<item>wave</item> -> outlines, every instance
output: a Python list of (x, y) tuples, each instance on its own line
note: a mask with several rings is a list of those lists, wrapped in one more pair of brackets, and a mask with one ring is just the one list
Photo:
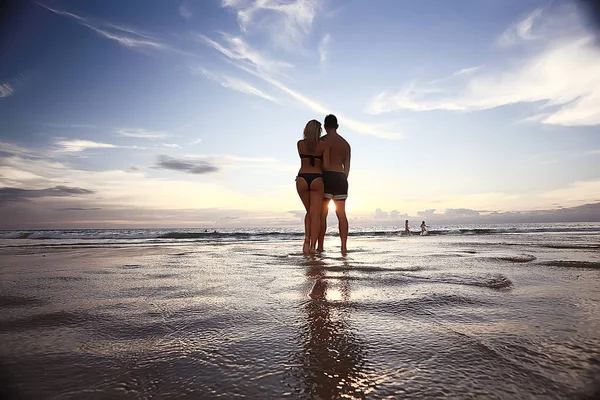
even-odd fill
[[(92, 229), (70, 230), (36, 230), (0, 231), (0, 239), (33, 240), (41, 240), (56, 239), (63, 240), (78, 239), (117, 240), (147, 240), (151, 239), (162, 240), (274, 240), (298, 239), (304, 235), (301, 229), (295, 228), (280, 228), (278, 229), (223, 229), (219, 230), (183, 229)], [(534, 234), (574, 233), (581, 234), (600, 234), (600, 225), (582, 227), (582, 226), (549, 226), (523, 227), (497, 227), (470, 227), (452, 226), (429, 230), (429, 236), (450, 235), (458, 235), (462, 236), (477, 235)], [(375, 237), (386, 238), (401, 237), (406, 240), (413, 236), (420, 237), (420, 231), (411, 231), (409, 235), (404, 234), (404, 231), (392, 228), (363, 228), (359, 227), (349, 233), (350, 237)], [(331, 229), (327, 236), (339, 236), (335, 230)]]

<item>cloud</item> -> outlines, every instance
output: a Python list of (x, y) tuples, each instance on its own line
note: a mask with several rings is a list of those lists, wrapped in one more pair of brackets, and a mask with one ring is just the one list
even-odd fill
[(4, 187), (0, 188), (0, 205), (4, 205), (8, 203), (15, 202), (27, 201), (31, 199), (50, 197), (61, 197), (78, 196), (91, 194), (95, 193), (93, 191), (76, 187), (56, 186), (55, 187), (42, 189), (24, 189), (12, 187)]
[(478, 66), (476, 66), (462, 69), (458, 71), (454, 72), (453, 76), (454, 75), (460, 75), (469, 74), (479, 70), (484, 66), (480, 65)]
[(450, 208), (445, 210), (444, 216), (452, 218), (463, 217), (475, 217), (480, 215), (479, 211), (463, 208)]
[(243, 80), (215, 73), (207, 70), (201, 67), (196, 67), (191, 70), (196, 74), (200, 74), (206, 78), (217, 82), (224, 87), (247, 94), (251, 94), (265, 99), (277, 103), (277, 100), (258, 89), (252, 86)]
[(187, 0), (186, 0), (182, 2), (182, 3), (179, 7), (179, 13), (184, 19), (188, 20), (193, 17), (193, 15), (189, 6), (189, 4)]
[(284, 49), (291, 50), (298, 47), (311, 32), (312, 27), (319, 5), (318, 0), (264, 0), (246, 1), (222, 0), (222, 7), (233, 9), (236, 13), (238, 23), (243, 33), (250, 33), (255, 30), (267, 30), (273, 42)]
[(329, 53), (329, 45), (331, 41), (331, 36), (330, 34), (326, 34), (321, 40), (318, 47), (318, 51), (321, 63), (323, 63), (327, 61)]
[(389, 215), (388, 212), (386, 212), (379, 208), (378, 207), (375, 211), (375, 219), (388, 219)]
[(1, 84), (0, 85), (0, 98), (3, 98), (8, 97), (14, 94), (14, 89), (11, 84), (7, 83), (3, 83)]
[(190, 145), (195, 145), (200, 143), (201, 141), (202, 143), (202, 139), (201, 138), (197, 138), (199, 139), (196, 139), (191, 142), (190, 141)]
[(417, 216), (418, 215), (422, 217), (429, 218), (433, 217), (436, 210), (437, 209), (428, 209), (426, 210), (417, 212)]
[(60, 211), (68, 212), (79, 211), (95, 211), (102, 210), (102, 208), (100, 207), (84, 208), (86, 207), (64, 207), (60, 208), (55, 208), (55, 210)]
[(172, 143), (162, 143), (163, 146), (170, 148), (183, 148), (180, 145)]
[[(542, 107), (548, 107), (543, 113), (537, 112), (530, 120), (537, 120), (545, 124), (568, 126), (591, 126), (600, 124), (600, 49), (594, 46), (593, 37), (580, 29), (576, 35), (569, 33), (545, 42), (540, 51), (531, 50), (525, 58), (514, 62), (511, 67), (494, 71), (482, 70), (450, 77), (445, 85), (429, 84), (418, 85), (413, 83), (394, 93), (384, 92), (377, 95), (367, 105), (366, 112), (373, 114), (378, 114), (400, 110), (422, 111), (439, 110), (469, 112), (489, 109), (512, 104), (539, 102)], [(529, 32), (524, 27), (522, 32)]]
[(220, 169), (218, 167), (205, 160), (184, 160), (172, 158), (165, 155), (161, 155), (155, 168), (164, 169), (185, 172), (193, 174), (204, 174), (218, 171)]
[(166, 49), (166, 45), (151, 37), (141, 33), (134, 29), (123, 27), (113, 24), (97, 22), (89, 18), (83, 17), (76, 14), (51, 8), (45, 5), (38, 3), (39, 5), (56, 14), (68, 17), (76, 20), (79, 24), (88, 28), (94, 31), (103, 37), (117, 42), (122, 45), (130, 48), (143, 47), (157, 49)]
[(541, 17), (543, 9), (539, 8), (532, 12), (525, 18), (507, 29), (498, 39), (498, 44), (504, 46), (511, 45), (520, 40), (532, 40), (536, 38), (536, 36), (532, 34), (532, 28), (535, 21)]
[(139, 138), (154, 139), (158, 139), (165, 138), (169, 136), (166, 132), (158, 131), (148, 131), (144, 129), (120, 129), (116, 132), (120, 135), (118, 136), (127, 137)]
[(235, 66), (244, 71), (268, 83), (274, 87), (282, 91), (308, 108), (323, 115), (333, 113), (337, 115), (341, 125), (346, 126), (356, 132), (360, 133), (388, 139), (397, 139), (401, 136), (391, 132), (388, 126), (381, 124), (376, 125), (359, 122), (346, 117), (339, 113), (322, 105), (285, 85), (278, 80), (272, 77), (267, 66), (272, 65), (273, 61), (264, 62), (264, 59), (253, 56), (247, 54), (256, 54), (254, 50), (241, 38), (236, 38), (235, 45), (235, 49), (217, 43), (205, 37), (203, 41), (233, 61)]
[(282, 70), (293, 67), (289, 63), (271, 59), (263, 54), (253, 49), (243, 38), (230, 35), (226, 33), (221, 33), (226, 43), (221, 44), (203, 35), (196, 35), (196, 39), (203, 43), (207, 44), (227, 57), (232, 60), (238, 61), (259, 71), (264, 71), (272, 73), (281, 73)]
[(111, 148), (119, 148), (119, 146), (112, 144), (102, 143), (86, 140), (75, 139), (73, 140), (59, 140), (55, 142), (59, 147), (59, 152), (79, 152), (84, 151), (88, 149)]

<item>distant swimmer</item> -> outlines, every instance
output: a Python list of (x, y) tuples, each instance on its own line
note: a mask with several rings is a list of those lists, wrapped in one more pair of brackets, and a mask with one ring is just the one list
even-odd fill
[(420, 236), (428, 235), (427, 226), (425, 223), (425, 221), (422, 221), (422, 224), (420, 225), (421, 231)]
[(409, 221), (407, 220), (405, 220), (405, 227), (404, 234), (406, 235), (410, 235), (409, 225)]
[(324, 239), (327, 227), (327, 217), (330, 200), (334, 201), (341, 244), (341, 253), (347, 253), (347, 241), (349, 229), (347, 216), (345, 208), (348, 195), (348, 179), (350, 168), (351, 148), (348, 142), (337, 132), (338, 126), (337, 118), (334, 115), (330, 114), (325, 117), (324, 126), (327, 133), (321, 140), (325, 147), (322, 178), (324, 186), (321, 211), (321, 228), (319, 234), (317, 251), (323, 251)]

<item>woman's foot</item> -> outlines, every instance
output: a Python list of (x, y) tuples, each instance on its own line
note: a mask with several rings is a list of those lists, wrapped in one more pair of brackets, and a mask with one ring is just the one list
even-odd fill
[(309, 241), (305, 241), (303, 245), (303, 247), (302, 252), (306, 254), (307, 253), (309, 253)]

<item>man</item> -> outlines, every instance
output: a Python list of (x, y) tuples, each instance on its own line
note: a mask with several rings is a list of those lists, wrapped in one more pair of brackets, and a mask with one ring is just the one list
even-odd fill
[(337, 133), (338, 125), (337, 118), (331, 114), (325, 117), (324, 123), (324, 127), (327, 133), (321, 138), (326, 146), (324, 157), (323, 172), (324, 196), (321, 213), (321, 229), (319, 234), (317, 251), (323, 251), (324, 239), (327, 227), (327, 219), (329, 203), (333, 199), (336, 209), (336, 213), (341, 243), (341, 252), (347, 253), (348, 221), (345, 209), (345, 202), (348, 192), (348, 178), (350, 167), (351, 148), (347, 141)]

